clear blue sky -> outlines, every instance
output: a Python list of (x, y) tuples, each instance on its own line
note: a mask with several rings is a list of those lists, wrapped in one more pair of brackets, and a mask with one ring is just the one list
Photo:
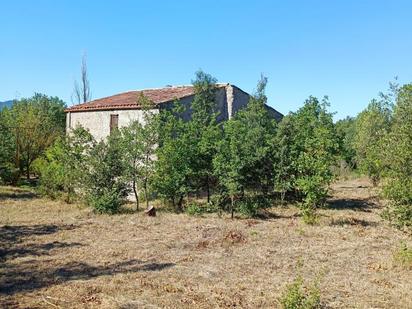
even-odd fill
[(380, 91), (386, 90), (388, 82), (398, 75), (401, 83), (411, 82), (412, 78), (412, 1), (378, 0), (361, 0), (239, 1), (53, 1), (1, 1), (0, 40), (0, 101), (30, 96), (36, 91), (60, 97), (69, 104), (74, 79), (78, 78), (82, 53), (87, 53), (93, 99), (128, 90), (190, 83), (195, 71), (200, 68), (213, 75), (221, 82), (230, 82), (249, 92), (253, 90), (262, 72), (270, 79), (267, 90), (270, 105), (284, 113), (296, 110), (309, 95), (321, 96), (330, 95), (331, 110), (337, 112), (336, 118), (357, 114)]

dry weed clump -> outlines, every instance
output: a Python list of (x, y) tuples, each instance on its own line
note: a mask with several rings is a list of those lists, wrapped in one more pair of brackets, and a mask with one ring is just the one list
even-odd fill
[(244, 243), (247, 241), (245, 236), (244, 235), (241, 231), (231, 230), (227, 232), (223, 239), (223, 240), (225, 243), (234, 244), (239, 244)]

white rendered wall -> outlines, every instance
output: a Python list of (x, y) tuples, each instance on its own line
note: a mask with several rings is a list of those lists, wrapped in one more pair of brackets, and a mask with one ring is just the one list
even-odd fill
[[(88, 130), (93, 135), (96, 140), (99, 140), (107, 137), (110, 133), (110, 115), (119, 115), (118, 120), (119, 128), (127, 126), (132, 122), (137, 120), (144, 125), (143, 115), (145, 111), (139, 110), (110, 110), (108, 111), (99, 111), (77, 112), (68, 112), (66, 115), (66, 119), (67, 131), (75, 128), (80, 125)], [(157, 114), (159, 111), (158, 109), (154, 109), (150, 111)]]

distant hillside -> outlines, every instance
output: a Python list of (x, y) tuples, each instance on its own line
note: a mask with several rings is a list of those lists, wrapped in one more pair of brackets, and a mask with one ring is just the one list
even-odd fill
[(11, 107), (12, 103), (13, 105), (13, 100), (7, 100), (9, 101), (0, 102), (0, 110), (1, 110), (5, 107)]

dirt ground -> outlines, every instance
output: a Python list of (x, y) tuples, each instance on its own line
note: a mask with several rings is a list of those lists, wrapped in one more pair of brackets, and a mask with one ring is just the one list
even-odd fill
[(379, 216), (382, 209), (368, 181), (364, 179), (337, 182), (331, 189), (330, 209), (321, 211), (320, 225), (308, 226), (301, 222), (296, 207), (274, 208), (267, 219), (241, 219), (231, 220), (227, 217), (220, 218), (216, 215), (199, 217), (161, 212), (154, 218), (145, 217), (142, 213), (109, 216), (92, 214), (89, 209), (35, 197), (30, 192), (14, 188), (0, 187), (0, 308), (226, 308), (230, 307), (253, 308), (279, 308), (278, 299), (287, 285), (300, 273), (308, 284), (319, 279), (322, 302), (326, 308), (412, 308), (412, 272), (401, 268), (394, 262), (393, 254), (403, 241), (412, 246), (411, 237), (388, 226)]

